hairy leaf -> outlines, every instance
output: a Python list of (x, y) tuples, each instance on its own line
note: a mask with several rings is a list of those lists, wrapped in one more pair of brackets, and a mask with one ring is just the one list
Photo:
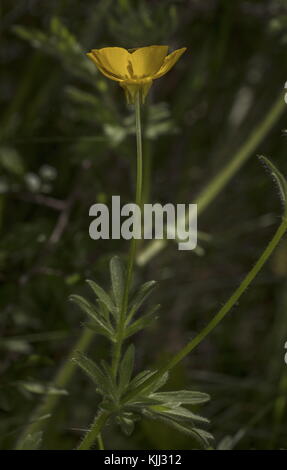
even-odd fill
[(128, 386), (131, 378), (134, 366), (134, 364), (135, 350), (134, 345), (131, 344), (128, 348), (122, 360), (119, 370), (119, 393), (122, 394)]
[(116, 305), (119, 311), (121, 309), (124, 292), (124, 277), (122, 265), (119, 257), (116, 256), (111, 259), (110, 265), (110, 269), (112, 285), (113, 293)]
[(169, 375), (169, 373), (167, 372), (165, 373), (159, 377), (155, 377), (154, 381), (141, 391), (141, 394), (149, 395), (151, 393), (159, 389), (164, 386), (168, 379)]
[[(97, 331), (102, 334), (110, 338), (114, 335), (114, 331), (113, 331), (112, 327), (109, 326), (92, 304), (82, 297), (78, 295), (71, 295), (70, 300), (77, 304), (93, 321), (94, 323), (94, 328), (95, 330), (97, 326), (98, 327)], [(93, 325), (91, 328), (93, 329)]]
[(107, 294), (105, 290), (93, 281), (91, 280), (87, 280), (87, 282), (94, 292), (98, 298), (107, 308), (114, 316), (117, 315), (117, 311), (115, 305), (112, 300), (110, 296)]
[(160, 421), (174, 428), (179, 431), (192, 437), (202, 446), (205, 448), (210, 446), (209, 441), (213, 439), (212, 435), (206, 431), (201, 429), (195, 428), (192, 424), (184, 423), (176, 421), (173, 417), (169, 417), (159, 414), (151, 412), (148, 410), (144, 410), (143, 413), (145, 417), (158, 421)]
[(100, 392), (103, 396), (107, 395), (111, 395), (110, 382), (100, 368), (95, 363), (95, 362), (80, 352), (77, 352), (73, 360), (92, 380), (96, 384), (98, 388), (99, 394)]
[(134, 315), (138, 310), (149, 295), (150, 295), (156, 284), (156, 281), (150, 281), (145, 283), (144, 283), (139, 290), (132, 301), (129, 307), (128, 321), (130, 321)]
[(134, 389), (135, 389), (146, 381), (155, 374), (156, 374), (157, 371), (154, 371), (146, 370), (141, 372), (132, 379), (129, 385), (129, 391), (131, 391)]
[(182, 390), (177, 391), (167, 392), (156, 393), (151, 395), (154, 399), (157, 399), (162, 402), (167, 402), (171, 403), (175, 402), (184, 404), (197, 405), (205, 403), (210, 400), (210, 395), (196, 391)]
[(161, 405), (156, 405), (149, 408), (154, 412), (165, 415), (173, 419), (180, 420), (178, 421), (185, 420), (189, 420), (202, 422), (206, 423), (210, 422), (207, 419), (197, 414), (196, 414), (185, 408), (180, 406), (173, 408), (167, 406)]
[(109, 339), (110, 341), (114, 343), (116, 340), (114, 332), (114, 330), (110, 330), (112, 331), (108, 333), (107, 331), (98, 324), (95, 322), (83, 322), (83, 325), (84, 327), (89, 329), (100, 335), (102, 335)]
[(158, 304), (150, 309), (146, 314), (142, 316), (128, 327), (125, 332), (126, 338), (133, 335), (142, 329), (146, 328), (147, 327), (154, 321), (159, 317), (156, 314), (161, 306)]

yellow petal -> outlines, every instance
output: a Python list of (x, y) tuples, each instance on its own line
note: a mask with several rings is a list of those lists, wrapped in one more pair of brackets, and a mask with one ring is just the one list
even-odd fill
[(119, 82), (123, 80), (119, 78), (114, 75), (113, 75), (106, 70), (104, 68), (98, 60), (93, 54), (94, 53), (87, 53), (86, 55), (95, 63), (100, 72), (108, 78), (112, 80)]
[(96, 58), (103, 69), (108, 73), (112, 75), (121, 79), (129, 77), (128, 71), (129, 59), (130, 55), (128, 51), (125, 49), (117, 47), (106, 47), (108, 48), (97, 49), (93, 49), (92, 53)]
[(152, 77), (160, 69), (163, 64), (168, 51), (168, 46), (148, 46), (132, 50), (130, 56), (134, 77), (140, 78), (143, 77)]
[(162, 66), (159, 70), (153, 77), (155, 79), (159, 78), (167, 73), (175, 64), (186, 50), (186, 47), (179, 49), (166, 56), (164, 62)]

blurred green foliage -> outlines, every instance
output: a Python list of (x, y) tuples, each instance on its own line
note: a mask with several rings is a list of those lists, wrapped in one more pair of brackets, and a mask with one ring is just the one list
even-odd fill
[[(192, 202), (197, 194), (230, 159), (258, 123), (268, 112), (287, 80), (287, 2), (283, 0), (136, 0), (101, 0), (83, 3), (78, 0), (16, 1), (1, 0), (0, 151), (0, 250), (1, 358), (0, 411), (1, 449), (13, 448), (16, 439), (30, 419), (34, 407), (45, 394), (62, 394), (61, 403), (49, 419), (44, 438), (44, 449), (73, 448), (87, 425), (92, 420), (97, 404), (93, 387), (78, 370), (67, 390), (50, 387), (51, 379), (81, 333), (82, 315), (66, 301), (71, 293), (89, 295), (83, 280), (90, 278), (106, 284), (108, 259), (115, 253), (127, 254), (126, 242), (119, 240), (93, 242), (88, 236), (89, 208), (94, 202), (109, 202), (112, 195), (120, 194), (123, 201), (129, 202), (133, 196), (135, 153), (133, 112), (127, 108), (121, 88), (101, 76), (84, 54), (88, 49), (114, 45), (132, 47), (153, 44), (169, 44), (172, 49), (185, 46), (189, 49), (171, 73), (155, 83), (144, 111), (145, 200), (164, 202)], [(229, 318), (172, 374), (170, 387), (199, 389), (212, 395), (212, 401), (205, 407), (218, 448), (277, 449), (285, 447), (287, 375), (284, 360), (284, 344), (287, 339), (287, 243), (283, 241), (272, 260)], [(162, 304), (161, 320), (146, 334), (137, 336), (136, 369), (151, 363), (161, 364), (170, 352), (175, 352), (210, 319), (212, 314), (238, 284), (266, 244), (278, 221), (280, 210), (276, 192), (254, 154), (200, 218), (198, 227), (204, 234), (198, 252), (179, 252), (172, 243), (137, 272), (138, 282), (156, 278), (161, 283), (153, 301)], [(130, 438), (122, 437), (117, 428), (109, 427), (103, 436), (108, 448), (162, 449), (193, 448), (191, 440), (157, 422), (142, 421)], [(286, 120), (284, 114), (255, 152), (269, 156), (286, 175), (286, 140), (283, 132)], [(97, 339), (91, 351), (93, 358), (106, 353), (106, 341)]]

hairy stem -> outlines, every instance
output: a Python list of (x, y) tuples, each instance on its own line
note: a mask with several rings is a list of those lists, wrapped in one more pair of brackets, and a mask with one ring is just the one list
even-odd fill
[[(127, 270), (124, 293), (120, 313), (117, 332), (117, 341), (113, 352), (112, 365), (112, 371), (116, 379), (121, 356), (122, 347), (124, 339), (125, 323), (128, 306), (129, 294), (132, 278), (138, 240), (136, 238), (132, 238), (129, 254)], [(141, 125), (140, 102), (139, 92), (136, 97), (135, 106), (136, 130), (137, 154), (137, 165), (136, 188), (136, 195), (135, 202), (141, 209), (142, 203), (142, 136)], [(109, 412), (101, 412), (96, 418), (90, 430), (86, 434), (78, 449), (79, 450), (87, 450), (92, 446), (96, 439), (102, 439), (99, 438), (101, 431), (109, 416)]]
[(99, 434), (98, 437), (98, 442), (99, 450), (105, 450), (104, 445), (103, 439), (101, 434)]
[[(134, 265), (136, 254), (138, 240), (136, 238), (132, 238), (129, 254), (126, 279), (122, 305), (119, 319), (117, 337), (117, 341), (114, 348), (112, 364), (113, 375), (116, 377), (120, 359), (122, 346), (124, 339), (124, 330), (127, 311), (128, 307), (129, 293), (131, 284)], [(136, 137), (137, 149), (137, 165), (136, 188), (136, 196), (135, 201), (138, 207), (142, 208), (142, 169), (143, 165), (142, 152), (142, 135), (141, 124), (140, 101), (140, 96), (138, 92), (137, 94), (135, 102)]]
[[(267, 114), (251, 133), (249, 137), (238, 150), (229, 161), (203, 189), (196, 198), (194, 202), (198, 207), (198, 215), (202, 213), (225, 187), (253, 153), (275, 124), (283, 113), (286, 107), (286, 106), (282, 92), (280, 94)], [(140, 265), (144, 265), (148, 262), (168, 245), (168, 241), (164, 239), (162, 240), (152, 240), (143, 251), (139, 254), (138, 261)]]
[[(198, 205), (198, 213), (203, 212), (231, 180), (244, 163), (252, 154), (267, 135), (282, 115), (286, 106), (281, 92), (279, 96), (274, 102), (267, 114), (259, 124), (255, 127), (246, 141), (233, 156), (223, 169), (203, 190), (195, 201)], [(76, 364), (70, 360), (76, 350), (83, 352), (87, 350), (93, 337), (93, 333), (85, 327), (80, 337), (74, 345), (67, 359), (63, 364), (52, 384), (57, 387), (67, 387), (73, 376), (76, 370)], [(19, 442), (22, 442), (23, 437), (32, 432), (40, 430), (44, 428), (47, 421), (39, 421), (39, 417), (51, 413), (58, 403), (62, 395), (48, 395), (40, 406), (35, 411), (32, 416), (31, 421), (20, 436)], [(150, 242), (145, 250), (137, 255), (137, 261), (142, 265), (146, 264), (153, 257), (167, 245), (167, 241), (163, 240), (155, 240)]]
[(140, 393), (148, 385), (154, 381), (156, 377), (159, 377), (176, 366), (181, 361), (206, 338), (224, 318), (236, 303), (254, 279), (273, 252), (276, 247), (287, 230), (287, 219), (286, 215), (273, 237), (252, 269), (251, 269), (242, 282), (223, 306), (202, 331), (192, 340), (168, 361), (166, 365), (159, 370), (157, 374), (152, 377), (132, 392), (125, 397), (124, 401), (127, 402), (134, 396)]
[(110, 415), (110, 412), (106, 411), (100, 411), (100, 412), (96, 417), (91, 427), (91, 428), (86, 434), (84, 438), (81, 443), (77, 449), (78, 450), (89, 450), (94, 443), (96, 439), (99, 439), (99, 437), (101, 430), (105, 424)]

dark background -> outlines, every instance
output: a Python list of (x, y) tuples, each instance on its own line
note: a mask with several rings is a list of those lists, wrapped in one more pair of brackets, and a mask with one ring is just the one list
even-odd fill
[[(108, 261), (113, 254), (127, 255), (128, 246), (126, 241), (92, 241), (88, 236), (90, 206), (96, 202), (109, 202), (112, 195), (120, 194), (124, 203), (134, 198), (135, 144), (133, 112), (126, 106), (122, 89), (101, 75), (83, 54), (92, 48), (111, 46), (134, 47), (153, 44), (168, 44), (172, 50), (186, 45), (187, 51), (170, 73), (155, 83), (144, 108), (145, 201), (183, 203), (194, 202), (197, 196), (254, 134), (254, 129), (270, 112), (287, 79), (287, 2), (276, 0), (256, 1), (204, 0), (153, 1), (1, 0), (0, 101), (1, 105), (0, 140), (0, 316), (1, 339), (0, 432), (1, 448), (10, 449), (31, 418), (31, 413), (46, 393), (60, 392), (46, 387), (82, 332), (83, 314), (66, 300), (71, 293), (90, 295), (84, 281), (89, 277), (108, 286)], [(199, 216), (199, 229), (202, 233), (196, 252), (179, 252), (172, 242), (137, 270), (137, 282), (153, 279), (161, 281), (152, 301), (162, 304), (160, 319), (154, 327), (137, 336), (137, 369), (161, 363), (181, 347), (209, 321), (253, 265), (280, 222), (281, 208), (277, 189), (257, 158), (258, 153), (266, 155), (287, 175), (284, 111), (239, 171)], [(286, 445), (286, 410), (287, 376), (284, 361), (284, 344), (287, 339), (287, 245), (285, 239), (239, 304), (216, 330), (172, 374), (167, 389), (194, 388), (211, 394), (211, 402), (200, 411), (211, 420), (209, 429), (215, 436), (215, 447), (231, 446), (240, 449), (281, 449)], [(62, 449), (74, 447), (96, 412), (98, 399), (93, 386), (77, 369), (50, 420), (44, 438), (43, 448)], [(116, 427), (110, 426), (104, 434), (106, 448), (149, 449), (195, 448), (189, 438), (159, 424), (142, 421), (130, 438), (124, 437)], [(107, 354), (105, 341), (97, 337), (89, 351), (95, 359)]]

